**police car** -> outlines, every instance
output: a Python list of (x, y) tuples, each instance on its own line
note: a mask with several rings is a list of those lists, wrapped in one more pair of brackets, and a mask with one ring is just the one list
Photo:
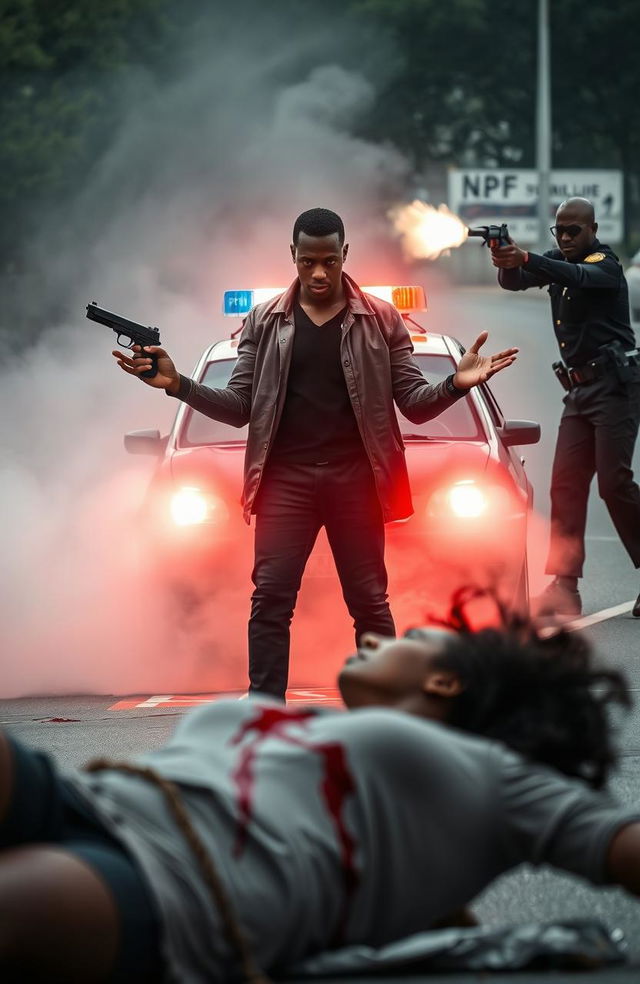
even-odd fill
[[(455, 588), (472, 583), (496, 588), (507, 604), (525, 608), (528, 602), (527, 525), (533, 494), (517, 447), (538, 442), (541, 428), (534, 421), (506, 420), (489, 386), (482, 384), (433, 420), (416, 426), (398, 413), (412, 489), (414, 512), (409, 519), (387, 525), (386, 554), (390, 580), (390, 598), (397, 620), (445, 612)], [(164, 580), (206, 598), (222, 588), (248, 583), (252, 562), (252, 532), (242, 518), (240, 503), (246, 430), (215, 421), (180, 403), (171, 432), (162, 438), (158, 430), (127, 433), (124, 444), (129, 452), (156, 454), (158, 461), (144, 508), (153, 567)], [(410, 332), (416, 361), (428, 381), (435, 383), (453, 373), (465, 349), (454, 337), (426, 330), (416, 318), (427, 307), (423, 288), (386, 285), (362, 289), (397, 305)], [(225, 387), (236, 361), (240, 323), (230, 337), (207, 346), (195, 368), (192, 378), (210, 387)], [(314, 596), (323, 590), (323, 582), (338, 582), (327, 542), (322, 531), (304, 574)], [(224, 314), (242, 319), (254, 304), (282, 292), (277, 290), (235, 290), (224, 293)]]

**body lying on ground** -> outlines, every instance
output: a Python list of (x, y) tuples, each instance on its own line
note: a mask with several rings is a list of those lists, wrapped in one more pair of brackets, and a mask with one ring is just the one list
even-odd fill
[(348, 711), (284, 706), (268, 698), (218, 701), (184, 715), (167, 744), (123, 768), (99, 762), (95, 769), (60, 775), (49, 758), (4, 735), (0, 747), (0, 970), (17, 980), (205, 982), (250, 978), (257, 968), (275, 975), (302, 959), (334, 947), (358, 942), (378, 946), (442, 923), (473, 900), (496, 877), (524, 862), (553, 865), (597, 884), (617, 884), (640, 895), (640, 809), (619, 808), (604, 790), (614, 758), (607, 706), (630, 703), (625, 681), (619, 672), (596, 665), (585, 640), (576, 633), (538, 634), (533, 625), (511, 617), (501, 627), (472, 632), (462, 603), (453, 610), (451, 626), (411, 630), (400, 640), (368, 635), (340, 673), (339, 686)]

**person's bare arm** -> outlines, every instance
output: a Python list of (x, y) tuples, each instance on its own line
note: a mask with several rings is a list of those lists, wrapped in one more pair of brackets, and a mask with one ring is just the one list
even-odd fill
[(631, 822), (619, 830), (613, 838), (609, 846), (607, 858), (607, 869), (610, 880), (624, 888), (630, 893), (640, 896), (640, 822)]

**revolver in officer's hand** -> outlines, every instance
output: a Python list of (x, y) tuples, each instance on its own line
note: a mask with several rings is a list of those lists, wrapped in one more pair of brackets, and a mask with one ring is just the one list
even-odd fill
[(504, 223), (500, 225), (486, 225), (473, 228), (468, 228), (468, 237), (478, 237), (484, 239), (484, 245), (491, 247), (508, 245), (510, 241), (507, 224)]

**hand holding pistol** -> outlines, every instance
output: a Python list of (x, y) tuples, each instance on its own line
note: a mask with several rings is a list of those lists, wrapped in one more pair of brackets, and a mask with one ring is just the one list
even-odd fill
[(487, 225), (468, 229), (468, 237), (480, 237), (490, 249), (493, 266), (500, 268), (509, 269), (522, 266), (528, 259), (528, 252), (520, 247), (514, 241), (509, 234), (507, 224), (497, 225)]
[(486, 225), (474, 228), (468, 228), (468, 237), (478, 237), (483, 239), (484, 245), (492, 247), (508, 245), (511, 241), (509, 236), (507, 224), (504, 223), (500, 225)]
[(133, 357), (116, 350), (112, 353), (123, 370), (142, 379), (155, 388), (163, 388), (173, 393), (177, 392), (179, 381), (179, 375), (172, 361), (165, 351), (159, 347), (160, 337), (158, 329), (144, 326), (98, 307), (96, 303), (87, 304), (86, 317), (110, 328), (117, 334), (119, 344), (133, 352)]

